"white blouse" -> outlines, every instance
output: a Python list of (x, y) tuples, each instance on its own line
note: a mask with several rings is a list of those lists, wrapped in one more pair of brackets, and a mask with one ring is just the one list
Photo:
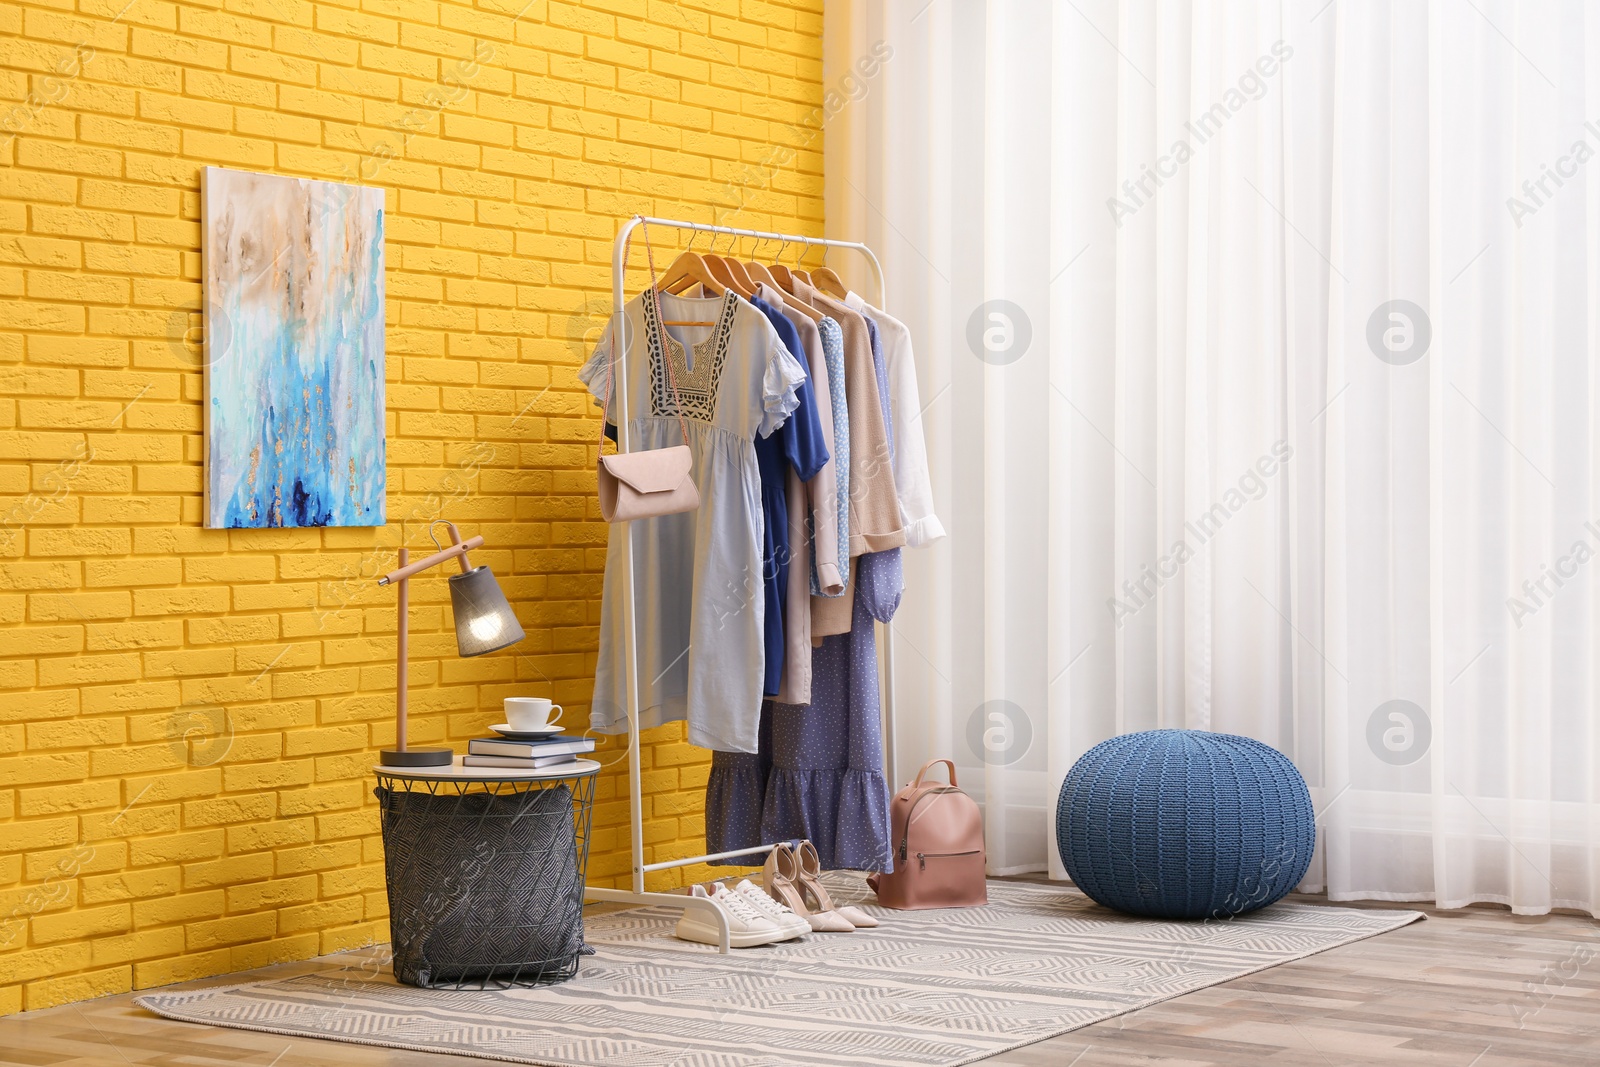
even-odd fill
[(889, 381), (891, 414), (894, 434), (893, 475), (908, 547), (921, 547), (945, 536), (945, 531), (935, 512), (921, 417), (922, 413), (909, 328), (897, 319), (868, 304), (854, 292), (849, 292), (845, 301), (848, 306), (872, 319), (878, 327)]

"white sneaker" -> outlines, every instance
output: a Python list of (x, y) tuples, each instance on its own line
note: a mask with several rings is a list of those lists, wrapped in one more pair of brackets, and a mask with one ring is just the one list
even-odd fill
[[(781, 928), (755, 909), (747, 900), (719, 884), (715, 894), (708, 894), (700, 884), (691, 886), (691, 896), (711, 902), (727, 917), (731, 948), (748, 948), (785, 940), (792, 936), (787, 928)], [(675, 931), (677, 938), (704, 944), (719, 945), (719, 929), (714, 919), (707, 915), (703, 907), (685, 908)]]
[(766, 890), (747, 879), (743, 879), (732, 891), (747, 900), (762, 914), (777, 926), (789, 929), (791, 937), (797, 937), (811, 932), (811, 926), (806, 919), (797, 915), (788, 907), (768, 894)]

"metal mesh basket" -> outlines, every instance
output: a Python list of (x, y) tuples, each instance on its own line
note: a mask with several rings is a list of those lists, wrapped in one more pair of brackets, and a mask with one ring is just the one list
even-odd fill
[(381, 775), (377, 790), (384, 843), (395, 979), (426, 988), (496, 988), (564, 981), (577, 973), (579, 957), (590, 952), (583, 943), (582, 905), (594, 782), (593, 774), (574, 778), (514, 782), (408, 779)]

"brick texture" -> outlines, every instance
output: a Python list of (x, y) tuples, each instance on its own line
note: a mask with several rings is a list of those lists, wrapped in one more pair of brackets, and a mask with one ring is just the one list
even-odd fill
[[(516, 653), (463, 661), (454, 655), (444, 581), (435, 574), (412, 583), (412, 741), (461, 745), (493, 721), (504, 695), (548, 691), (583, 722), (593, 672), (605, 534), (593, 498), (596, 422), (574, 373), (608, 311), (610, 243), (620, 218), (638, 211), (816, 234), (821, 233), (821, 0), (479, 0), (0, 0), (0, 1014), (387, 940), (387, 919), (371, 765), (392, 736), (394, 592), (374, 585), (402, 543), (423, 550), (428, 519), (447, 516), (492, 546), (477, 557), (496, 570), (529, 634)], [(227, 531), (201, 529), (200, 169), (210, 164), (382, 186), (387, 203), (389, 525), (374, 529)], [(653, 860), (700, 851), (707, 761), (674, 725), (646, 735), (646, 841)], [(620, 885), (628, 875), (623, 745), (603, 742), (590, 880)], [(658, 266), (680, 239), (656, 232)], [(659, 889), (702, 871), (653, 878)]]

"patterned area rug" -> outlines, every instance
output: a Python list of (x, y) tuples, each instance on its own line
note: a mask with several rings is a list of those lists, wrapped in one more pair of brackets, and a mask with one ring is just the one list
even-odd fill
[[(988, 907), (902, 913), (867, 905), (882, 922), (878, 928), (720, 954), (671, 937), (676, 910), (641, 909), (591, 917), (586, 933), (597, 954), (582, 961), (577, 978), (560, 985), (500, 992), (429, 991), (395, 984), (387, 969), (353, 968), (256, 983), (154, 993), (138, 1003), (168, 1018), (204, 1024), (559, 1067), (823, 1067), (869, 1063), (886, 1067), (953, 1067), (1288, 961), (1392, 930), (1422, 917), (1418, 912), (1365, 910), (1283, 903), (1229, 921), (1169, 922), (1120, 916), (1065, 888), (991, 881)], [(829, 882), (850, 900), (872, 900), (861, 879), (833, 874)]]

